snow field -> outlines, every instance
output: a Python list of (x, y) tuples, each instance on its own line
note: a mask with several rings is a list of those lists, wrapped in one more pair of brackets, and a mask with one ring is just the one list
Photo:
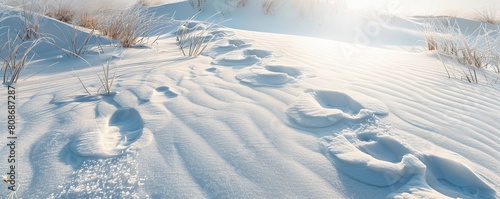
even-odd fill
[[(59, 49), (40, 46), (39, 55), (27, 69), (17, 86), (19, 90), (19, 148), (20, 194), (26, 198), (340, 198), (499, 198), (498, 137), (499, 94), (497, 85), (469, 84), (460, 80), (447, 78), (439, 60), (427, 52), (411, 52), (364, 45), (358, 53), (345, 56), (344, 46), (359, 48), (358, 44), (296, 35), (258, 32), (215, 26), (206, 32), (212, 42), (202, 55), (195, 58), (183, 57), (176, 46), (175, 33), (160, 35), (157, 45), (128, 48), (121, 51), (105, 44), (98, 50), (96, 41), (90, 41), (89, 53), (82, 55), (93, 67), (74, 57), (66, 57)], [(96, 76), (104, 59), (109, 62), (117, 76), (110, 95), (100, 94), (86, 95), (75, 74), (79, 76), (89, 90), (95, 93), (101, 85)], [(164, 5), (163, 10), (176, 6), (188, 9), (190, 5), (181, 3)], [(189, 27), (208, 27), (202, 22), (193, 20)], [(392, 27), (393, 32), (405, 32), (409, 27)], [(46, 18), (48, 27), (63, 24)], [(2, 146), (0, 153), (4, 154), (8, 148)], [(42, 71), (49, 63), (54, 65)], [(0, 171), (6, 168), (0, 164)]]

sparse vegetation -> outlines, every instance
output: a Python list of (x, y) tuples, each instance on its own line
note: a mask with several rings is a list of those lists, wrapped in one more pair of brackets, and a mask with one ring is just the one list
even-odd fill
[(177, 44), (180, 50), (184, 56), (193, 57), (199, 56), (206, 48), (213, 38), (213, 37), (208, 35), (208, 30), (211, 30), (212, 24), (205, 25), (204, 23), (195, 23), (191, 20), (187, 20), (180, 24), (176, 31), (177, 37)]
[(38, 45), (42, 41), (41, 37), (33, 40), (25, 41), (20, 40), (18, 36), (13, 39), (7, 35), (8, 39), (3, 45), (0, 50), (0, 57), (3, 61), (3, 64), (1, 70), (3, 74), (3, 83), (16, 83), (19, 77), (24, 70), (29, 64), (33, 55), (32, 51), (34, 47)]
[(47, 8), (45, 14), (48, 16), (63, 22), (67, 23), (72, 21), (76, 14), (76, 11), (73, 5), (71, 5), (75, 2), (73, 1), (53, 0), (53, 2), (47, 4)]
[(249, 0), (239, 0), (237, 3), (237, 7), (243, 7), (247, 5), (248, 1)]
[(56, 37), (55, 39), (62, 42), (64, 46), (56, 46), (63, 51), (68, 55), (77, 56), (82, 54), (86, 51), (85, 47), (94, 35), (95, 28), (91, 30), (86, 37), (81, 37), (80, 31), (74, 25), (71, 27), (66, 27), (64, 31), (63, 29), (58, 27), (59, 30), (62, 38)]
[[(119, 40), (121, 46), (129, 47), (151, 41), (145, 37), (154, 36), (153, 32), (156, 28), (167, 20), (148, 12), (145, 7), (138, 5), (122, 10), (111, 10), (105, 13), (98, 10), (76, 12), (70, 3), (59, 0), (50, 1), (50, 5), (42, 7), (41, 5), (42, 1), (33, 0), (23, 1), (18, 1), (12, 4), (20, 8), (19, 14), (7, 17), (18, 22), (18, 28), (4, 27), (7, 32), (3, 31), (2, 36), (8, 39), (3, 41), (0, 47), (0, 58), (4, 61), (1, 68), (4, 83), (16, 83), (21, 74), (36, 54), (33, 50), (37, 45), (44, 41), (53, 45), (60, 49), (68, 55), (72, 55), (81, 59), (90, 65), (81, 55), (86, 52), (86, 46), (94, 35), (95, 31), (100, 27), (102, 33), (112, 38)], [(59, 34), (39, 34), (40, 23), (43, 18), (42, 13), (65, 22), (71, 22), (72, 27), (68, 26), (59, 27)], [(110, 95), (115, 76), (108, 60), (107, 64), (102, 64), (102, 72), (97, 75), (102, 86), (97, 90)], [(75, 26), (78, 25), (92, 29), (86, 34), (81, 34), (84, 33)], [(80, 78), (78, 78), (83, 87), (88, 91)]]
[(105, 35), (112, 38), (119, 40), (121, 46), (126, 47), (131, 47), (138, 44), (143, 44), (148, 42), (144, 38), (152, 35), (154, 31), (154, 28), (162, 23), (162, 16), (158, 17), (151, 13), (147, 13), (144, 7), (140, 6), (136, 6), (123, 10), (116, 11), (112, 13), (105, 13), (106, 16), (101, 18), (101, 21), (98, 22), (97, 28)]
[(500, 10), (497, 9), (497, 10), (490, 8), (485, 8), (475, 12), (479, 15), (478, 20), (487, 23), (494, 24), (498, 24), (500, 21)]
[(97, 28), (98, 22), (98, 20), (96, 16), (98, 16), (98, 14), (96, 13), (80, 13), (74, 22), (74, 24), (76, 24), (82, 27), (93, 29)]
[(427, 50), (428, 50), (432, 51), (437, 50), (437, 44), (433, 34), (428, 32), (425, 33), (425, 34), (427, 46)]
[[(114, 71), (112, 75), (110, 73), (110, 62), (108, 61), (104, 64), (102, 64), (102, 75), (97, 75), (100, 81), (102, 86), (99, 88), (97, 92), (99, 93), (101, 88), (102, 89), (103, 89), (106, 94), (108, 95), (111, 93), (111, 89), (116, 76)], [(87, 92), (89, 91), (86, 88)]]
[(281, 3), (281, 0), (265, 0), (262, 5), (263, 12), (270, 15), (274, 14), (276, 6), (280, 3)]
[[(116, 75), (116, 71), (111, 68), (111, 64), (109, 60), (104, 63), (103, 61), (101, 64), (101, 68), (99, 72), (97, 72), (97, 77), (99, 80), (101, 86), (97, 89), (96, 94), (100, 94), (102, 89), (104, 92), (104, 94), (109, 95), (112, 93), (111, 89), (113, 85), (114, 81), (117, 76)], [(88, 95), (92, 95), (92, 94), (87, 87), (83, 81), (78, 75), (74, 74), (74, 77), (76, 77)], [(80, 57), (78, 58), (80, 58), (90, 66), (93, 67), (87, 61)]]
[[(461, 28), (456, 21), (452, 21), (449, 17), (444, 19), (434, 19), (427, 23), (424, 32), (427, 45), (427, 50), (438, 52), (438, 56), (444, 55), (450, 58), (459, 64), (465, 65), (465, 70), (463, 66), (458, 69), (461, 73), (461, 79), (465, 79), (466, 81), (478, 83), (477, 70), (493, 67), (496, 72), (498, 68), (497, 60), (500, 55), (498, 49), (499, 30), (489, 29), (485, 26), (481, 26), (477, 29), (469, 33), (463, 33)], [(441, 59), (449, 77), (456, 77), (454, 70)]]
[(189, 0), (189, 2), (191, 6), (199, 11), (203, 10), (205, 5), (205, 0)]
[(36, 36), (42, 15), (36, 13), (41, 13), (61, 21), (74, 24), (91, 29), (101, 30), (101, 33), (111, 38), (118, 39), (121, 45), (125, 47), (130, 47), (134, 45), (145, 43), (144, 37), (149, 36), (152, 31), (154, 25), (159, 25), (162, 19), (146, 12), (146, 8), (140, 4), (150, 4), (154, 2), (150, 0), (144, 0), (138, 1), (136, 5), (126, 5), (125, 9), (115, 9), (98, 7), (78, 9), (78, 6), (83, 2), (64, 0), (52, 0), (48, 1), (34, 0), (30, 0), (22, 2), (12, 3), (12, 5), (19, 5), (23, 11), (20, 17), (20, 21), (21, 28), (18, 34), (23, 40), (28, 40)]
[(38, 38), (38, 31), (40, 27), (40, 23), (42, 19), (43, 16), (38, 13), (41, 9), (38, 4), (34, 4), (30, 2), (24, 2), (24, 0), (20, 7), (21, 8), (20, 13), (17, 17), (18, 17), (18, 21), (19, 29), (17, 32), (17, 36), (23, 41), (29, 40), (33, 38)]
[(52, 12), (47, 13), (47, 16), (49, 16), (60, 21), (68, 23), (72, 21), (75, 14), (71, 11), (72, 10), (62, 8), (58, 8), (58, 9)]

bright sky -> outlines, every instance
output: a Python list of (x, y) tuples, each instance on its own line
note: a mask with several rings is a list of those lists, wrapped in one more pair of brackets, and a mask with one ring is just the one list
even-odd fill
[(406, 13), (409, 15), (420, 15), (433, 14), (445, 12), (450, 12), (451, 15), (455, 14), (464, 15), (468, 15), (472, 12), (479, 12), (485, 9), (493, 9), (497, 10), (500, 15), (500, 0), (417, 0), (349, 0), (352, 6), (362, 8), (367, 8), (388, 11), (395, 11), (399, 13)]
[[(350, 2), (351, 8), (366, 9), (373, 9), (398, 14), (410, 16), (440, 15), (444, 15), (466, 17), (476, 17), (478, 12), (482, 12), (486, 9), (491, 10), (497, 10), (496, 14), (500, 15), (500, 0), (322, 0), (325, 1), (345, 1)], [(153, 1), (173, 2), (186, 1), (188, 0), (155, 0)]]

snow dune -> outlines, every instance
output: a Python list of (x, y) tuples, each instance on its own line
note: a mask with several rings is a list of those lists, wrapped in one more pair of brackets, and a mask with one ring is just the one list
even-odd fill
[[(250, 6), (232, 14), (233, 20), (207, 30), (213, 41), (201, 56), (194, 58), (181, 57), (174, 33), (162, 34), (156, 45), (119, 49), (104, 43), (101, 53), (96, 39), (89, 43), (90, 52), (82, 56), (90, 63), (90, 67), (80, 59), (66, 56), (57, 47), (41, 46), (35, 59), (15, 86), (18, 90), (18, 167), (20, 188), (17, 194), (25, 198), (499, 198), (500, 174), (499, 168), (500, 94), (498, 84), (472, 84), (447, 77), (440, 61), (432, 52), (410, 52), (387, 47), (396, 44), (422, 48), (423, 35), (407, 20), (398, 20), (382, 28), (380, 34), (364, 45), (354, 42), (349, 28), (340, 36), (324, 37), (308, 33), (333, 30), (335, 26), (315, 29), (305, 22), (298, 22), (300, 28), (280, 29), (281, 24), (260, 33), (262, 27), (251, 30), (256, 22), (271, 23), (280, 21), (260, 21), (271, 16), (260, 16), (260, 10)], [(96, 74), (100, 72), (103, 60), (109, 60), (117, 77), (110, 95), (98, 94), (87, 96), (75, 73), (93, 94), (101, 86)], [(177, 9), (180, 18), (193, 12), (186, 1), (151, 8), (166, 13)], [(47, 27), (59, 26), (71, 28), (57, 21), (45, 18)], [(7, 154), (6, 139), (0, 141), (0, 154)], [(392, 41), (385, 33), (393, 33), (402, 36)], [(209, 17), (210, 13), (199, 13), (198, 18)], [(259, 13), (256, 21), (247, 14)], [(192, 27), (205, 22), (193, 21)], [(8, 167), (2, 163), (0, 170), (5, 171)], [(7, 26), (12, 22), (2, 21), (2, 26)], [(306, 32), (295, 32), (306, 26)], [(0, 128), (6, 129), (6, 123), (1, 123)], [(2, 131), (0, 136), (7, 137), (6, 132)], [(9, 194), (2, 188), (1, 194)], [(4, 122), (7, 116), (0, 115)]]

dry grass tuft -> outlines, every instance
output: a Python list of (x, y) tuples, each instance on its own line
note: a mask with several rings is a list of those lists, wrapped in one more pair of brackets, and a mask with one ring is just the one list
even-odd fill
[(152, 34), (153, 29), (163, 21), (162, 17), (158, 17), (153, 14), (147, 12), (146, 8), (142, 6), (134, 6), (124, 10), (116, 11), (112, 13), (106, 13), (105, 15), (101, 15), (100, 19), (97, 25), (97, 29), (99, 29), (103, 35), (116, 39), (120, 40), (120, 45), (124, 47), (131, 47), (137, 44), (147, 43), (143, 38), (149, 36)]
[[(500, 55), (498, 42), (500, 38), (500, 29), (491, 29), (486, 26), (481, 26), (472, 32), (464, 33), (456, 21), (453, 21), (448, 18), (443, 19), (434, 19), (427, 23), (424, 32), (427, 45), (427, 50), (436, 51), (438, 52), (438, 56), (443, 55), (449, 57), (458, 64), (462, 64), (468, 67), (459, 67), (458, 71), (462, 74), (462, 78), (470, 82), (478, 83), (478, 78), (476, 69), (484, 69), (493, 68), (494, 71), (498, 71), (498, 58)], [(453, 68), (446, 65), (441, 58), (449, 77), (453, 76), (456, 77)]]
[(281, 3), (281, 0), (265, 0), (262, 5), (262, 7), (264, 14), (271, 15), (273, 15), (275, 12), (276, 7)]
[[(113, 85), (113, 83), (116, 77), (115, 73), (111, 74), (110, 73), (110, 62), (108, 61), (107, 60), (106, 64), (102, 64), (102, 76), (98, 74), (99, 75), (97, 75), (100, 81), (102, 86), (97, 90), (98, 94), (100, 90), (103, 89), (106, 94), (109, 95), (111, 94), (111, 89)], [(86, 88), (87, 92), (89, 91)]]
[(33, 38), (38, 38), (38, 31), (40, 27), (40, 23), (43, 17), (43, 16), (37, 13), (37, 9), (35, 5), (31, 4), (23, 4), (21, 7), (22, 9), (19, 16), (19, 24), (20, 30), (17, 31), (17, 36), (23, 41), (29, 40)]
[(35, 46), (42, 42), (41, 37), (33, 40), (27, 41), (18, 40), (19, 36), (12, 39), (9, 37), (5, 42), (1, 48), (0, 51), (1, 52), (0, 57), (3, 60), (3, 64), (1, 70), (3, 73), (3, 83), (16, 83), (19, 77), (24, 70), (28, 65), (31, 60), (32, 56), (32, 51)]
[(500, 10), (496, 10), (484, 8), (484, 9), (477, 11), (478, 16), (478, 20), (482, 21), (483, 22), (492, 24), (496, 24), (500, 23)]
[(426, 40), (427, 46), (427, 50), (432, 51), (437, 50), (437, 44), (435, 39), (434, 38), (433, 34), (429, 33), (425, 33)]
[(76, 21), (74, 22), (78, 25), (87, 28), (92, 29), (96, 28), (98, 24), (98, 20), (96, 16), (96, 14), (84, 13), (78, 16)]
[(205, 6), (206, 0), (189, 0), (189, 2), (191, 6), (199, 11), (202, 11), (203, 10)]
[(484, 45), (487, 45), (488, 34), (492, 32), (484, 27), (480, 27), (471, 34), (474, 35), (478, 35), (474, 37), (470, 37), (463, 33), (456, 21), (452, 22), (448, 18), (443, 25), (443, 21), (434, 22), (427, 28), (430, 28), (425, 33), (428, 50), (435, 50), (446, 55), (456, 57), (461, 63), (477, 67), (482, 69), (487, 58), (486, 53), (490, 48)]
[(71, 10), (71, 9), (66, 7), (58, 6), (59, 7), (54, 10), (51, 10), (46, 13), (46, 15), (50, 17), (58, 20), (64, 22), (68, 23), (72, 21), (73, 20), (75, 15), (76, 15), (75, 11)]
[[(208, 31), (212, 28), (213, 24), (206, 25), (203, 23), (195, 23), (191, 21), (193, 19), (189, 19), (180, 24), (176, 31), (177, 40), (177, 44), (183, 56), (192, 57), (196, 57), (200, 55), (206, 48), (211, 41), (212, 41), (213, 37), (208, 35)], [(196, 24), (192, 28), (192, 24)]]
[(237, 3), (237, 7), (243, 7), (247, 5), (248, 1), (249, 0), (239, 0)]
[(54, 44), (52, 45), (54, 45), (60, 49), (68, 55), (77, 56), (84, 54), (86, 51), (85, 47), (86, 47), (89, 42), (94, 35), (95, 29), (91, 30), (86, 37), (80, 37), (80, 31), (73, 24), (73, 27), (66, 27), (66, 31), (58, 27), (57, 27), (59, 30), (61, 34), (61, 38), (54, 38), (57, 40), (61, 41), (61, 43), (65, 46), (58, 46)]

